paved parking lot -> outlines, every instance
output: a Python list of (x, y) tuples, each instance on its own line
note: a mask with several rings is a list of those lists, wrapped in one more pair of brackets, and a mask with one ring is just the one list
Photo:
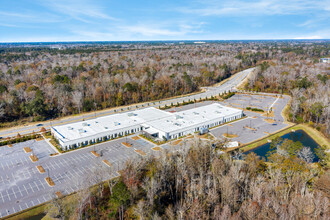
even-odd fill
[[(268, 117), (267, 118), (267, 114), (248, 111), (244, 112), (247, 118), (225, 125), (212, 129), (211, 128), (211, 133), (215, 136), (219, 138), (224, 138), (223, 134), (226, 133), (238, 135), (239, 136), (229, 139), (232, 141), (237, 141), (243, 144), (245, 144), (267, 136), (269, 133), (273, 133), (282, 129), (288, 126), (284, 121), (284, 119), (281, 114), (282, 111), (290, 99), (287, 95), (282, 98), (272, 96), (262, 95), (256, 95), (238, 94), (225, 101), (224, 104), (232, 106), (245, 107), (249, 106), (262, 109), (266, 112), (268, 108), (272, 107), (274, 113), (274, 117)], [(272, 124), (265, 121), (268, 118), (272, 118), (275, 122)], [(234, 105), (238, 103), (241, 106)]]
[[(45, 202), (50, 200), (55, 197), (55, 192), (60, 192), (64, 195), (69, 194), (78, 190), (87, 185), (92, 185), (99, 181), (108, 179), (119, 175), (117, 171), (123, 168), (127, 160), (142, 157), (134, 150), (141, 150), (148, 155), (159, 155), (161, 151), (155, 151), (151, 149), (156, 145), (144, 139), (134, 140), (130, 137), (119, 139), (80, 149), (57, 156), (49, 156), (55, 151), (44, 141), (37, 141), (33, 140), (17, 144), (10, 148), (8, 146), (0, 147), (0, 218)], [(279, 98), (269, 96), (262, 99), (251, 96), (236, 95), (222, 104), (234, 106), (235, 103), (246, 104), (258, 107), (264, 107), (263, 102), (267, 105), (274, 106), (276, 126), (264, 121), (266, 117), (254, 112), (245, 112), (248, 118), (231, 123), (232, 126), (225, 125), (211, 130), (211, 133), (217, 137), (223, 137), (222, 134), (227, 132), (236, 134), (239, 136), (232, 139), (243, 143), (247, 143), (256, 139), (266, 136), (266, 132), (272, 133), (286, 126), (280, 113), (290, 98), (287, 97)], [(176, 111), (186, 110), (192, 108), (210, 104), (211, 101), (198, 103), (184, 106), (181, 108), (176, 108)], [(33, 150), (33, 153), (40, 159), (34, 163), (28, 158), (31, 153), (25, 153), (24, 148), (28, 146)], [(48, 174), (56, 185), (51, 188), (45, 180)], [(179, 147), (173, 147), (168, 144), (160, 146), (165, 149), (179, 149)], [(133, 145), (129, 149), (121, 144), (126, 141)], [(42, 166), (46, 172), (41, 174), (37, 168), (38, 165)], [(96, 157), (90, 152), (94, 149), (101, 157)], [(102, 161), (107, 159), (112, 166), (109, 166)], [(246, 126), (256, 129), (256, 131), (246, 128)], [(100, 173), (96, 179), (95, 173)]]
[[(142, 157), (134, 149), (142, 150), (147, 154), (155, 154), (159, 153), (150, 149), (155, 145), (143, 139), (133, 140), (128, 137), (88, 147), (77, 150), (60, 155), (51, 157), (50, 154), (55, 152), (45, 141), (30, 141), (18, 144), (14, 144), (13, 148), (6, 147), (0, 147), (0, 155), (2, 159), (0, 163), (0, 218), (45, 202), (50, 200), (55, 197), (55, 192), (60, 192), (64, 195), (69, 194), (78, 190), (83, 186), (96, 184), (97, 179), (90, 178), (92, 173), (101, 172), (99, 181), (109, 179), (120, 175), (116, 172), (122, 168), (127, 160)], [(25, 153), (23, 148), (27, 146), (31, 147), (39, 159), (37, 162), (33, 163), (29, 158), (30, 153)], [(55, 184), (53, 187), (49, 186), (45, 179), (49, 175)], [(120, 143), (126, 141), (132, 144), (132, 148), (127, 148)], [(45, 169), (46, 173), (40, 173), (37, 168), (39, 164)], [(96, 157), (90, 152), (94, 149), (101, 157)], [(112, 166), (110, 167), (103, 162), (103, 160), (108, 160)]]

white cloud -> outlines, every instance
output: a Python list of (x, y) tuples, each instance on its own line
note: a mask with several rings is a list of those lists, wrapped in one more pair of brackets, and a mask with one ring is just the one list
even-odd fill
[(186, 13), (194, 14), (202, 16), (243, 16), (250, 15), (254, 16), (259, 15), (273, 15), (296, 14), (300, 14), (305, 12), (309, 12), (312, 10), (329, 11), (329, 0), (322, 1), (302, 0), (259, 0), (253, 1), (231, 0), (216, 1), (210, 0), (206, 0), (202, 1), (198, 1), (198, 5), (194, 7), (188, 7), (178, 8), (177, 10), (181, 12)]
[(117, 20), (117, 19), (108, 15), (104, 12), (102, 7), (98, 7), (94, 1), (84, 0), (55, 0), (57, 1), (49, 0), (45, 0), (41, 2), (44, 5), (49, 9), (68, 16), (86, 23), (91, 23), (91, 20), (89, 18), (105, 19), (110, 20)]

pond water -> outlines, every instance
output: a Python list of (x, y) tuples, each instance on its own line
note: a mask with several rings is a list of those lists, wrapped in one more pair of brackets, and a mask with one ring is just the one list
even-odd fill
[[(284, 139), (288, 139), (294, 141), (294, 142), (299, 141), (306, 147), (310, 147), (314, 153), (314, 157), (315, 155), (313, 162), (317, 162), (318, 160), (317, 156), (315, 154), (314, 149), (318, 146), (319, 146), (307, 133), (302, 130), (296, 130), (298, 131), (288, 133), (282, 136), (280, 136)], [(243, 154), (248, 154), (252, 152), (256, 153), (256, 154), (262, 158), (268, 159), (267, 158), (267, 153), (269, 152), (270, 148), (270, 143), (266, 143), (266, 144), (260, 146), (256, 148), (246, 152)]]

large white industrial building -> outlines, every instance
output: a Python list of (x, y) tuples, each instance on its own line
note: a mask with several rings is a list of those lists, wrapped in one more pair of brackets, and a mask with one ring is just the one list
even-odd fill
[(143, 132), (156, 138), (165, 139), (167, 140), (177, 138), (192, 133), (204, 130), (242, 117), (243, 115), (243, 111), (238, 109), (227, 107), (217, 103), (212, 104), (179, 112), (171, 113), (151, 107), (124, 113), (115, 114), (90, 120), (52, 127), (51, 131), (53, 135), (58, 141), (62, 148), (65, 150), (111, 139), (124, 136), (130, 134)]

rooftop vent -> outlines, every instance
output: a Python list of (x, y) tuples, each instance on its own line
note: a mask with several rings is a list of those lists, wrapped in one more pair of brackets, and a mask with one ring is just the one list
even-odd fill
[(182, 119), (183, 117), (179, 115), (176, 115), (176, 119)]

